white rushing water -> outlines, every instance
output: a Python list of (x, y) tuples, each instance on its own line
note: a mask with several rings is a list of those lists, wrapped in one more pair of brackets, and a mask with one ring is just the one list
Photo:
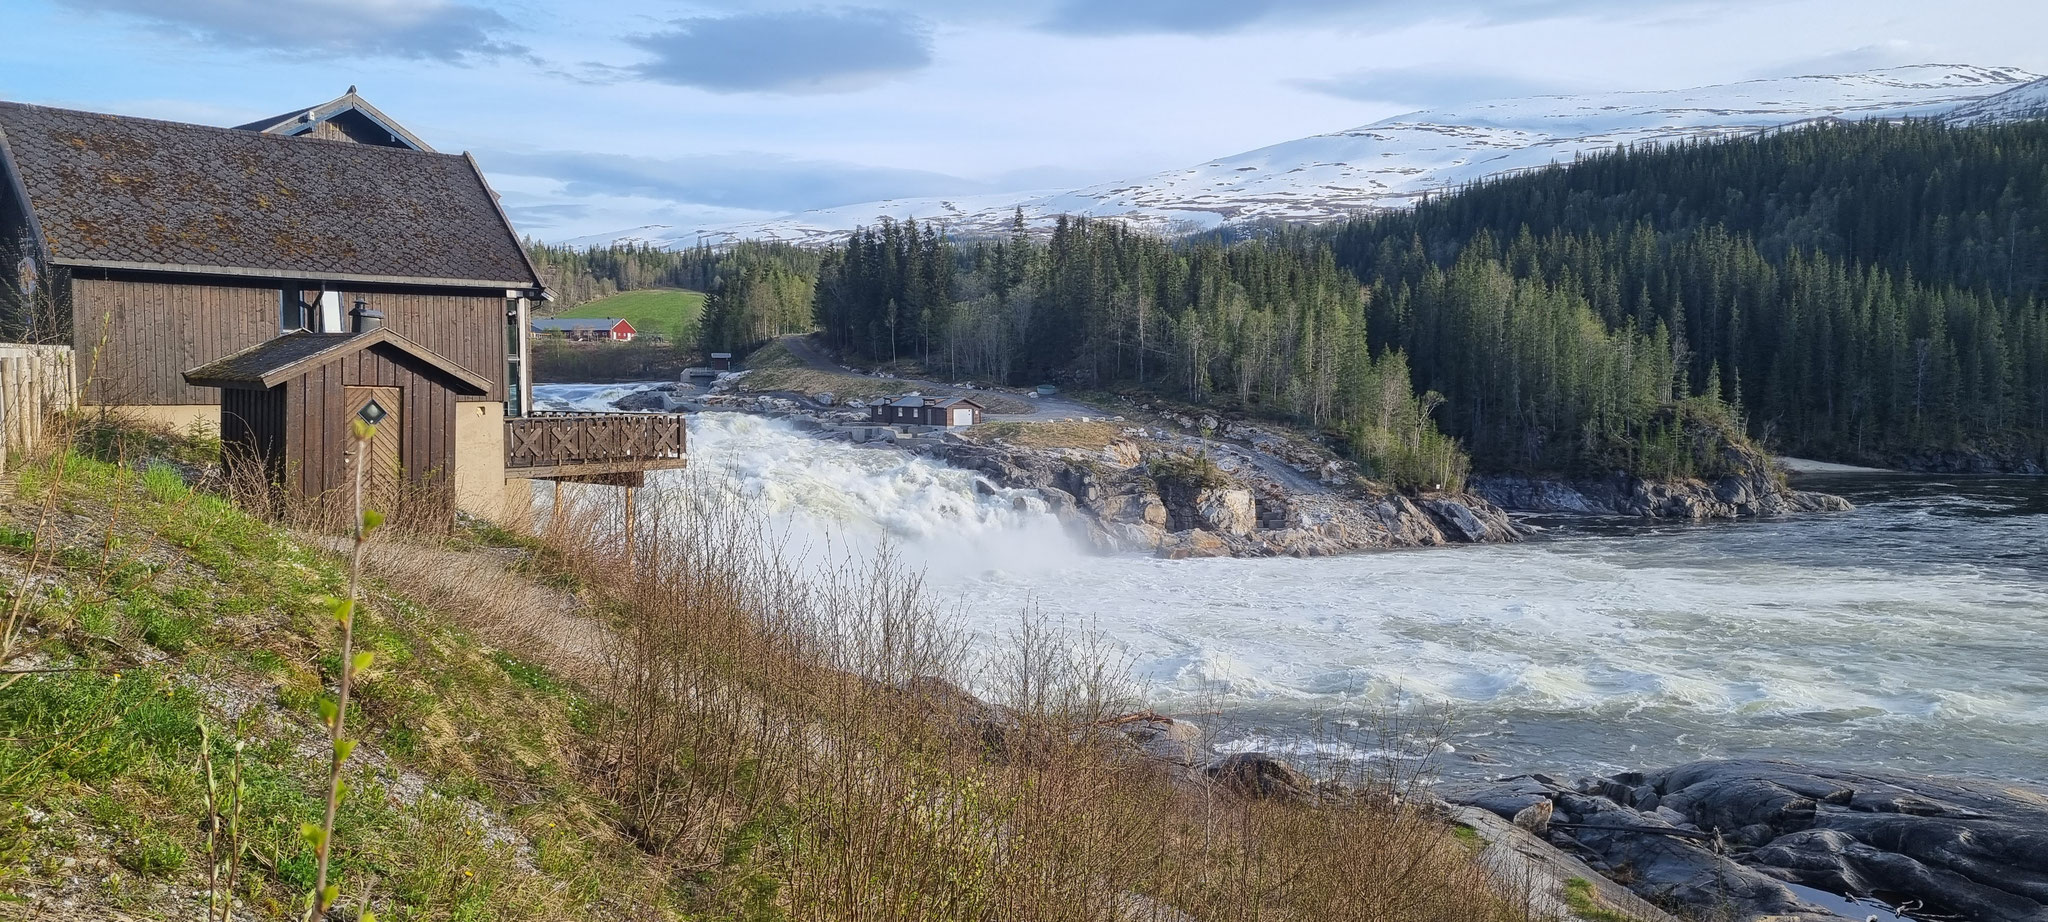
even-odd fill
[(1156, 708), (1223, 713), (1227, 746), (1342, 755), (1371, 746), (1310, 739), (1317, 719), (1379, 712), (1402, 700), (1446, 703), (1455, 720), (1449, 770), (1496, 771), (1485, 764), (1570, 771), (1648, 767), (1701, 756), (1756, 754), (2042, 780), (2048, 732), (2048, 578), (2034, 557), (2048, 542), (2048, 509), (2006, 515), (1997, 491), (1871, 492), (1857, 513), (1736, 525), (1573, 532), (1520, 544), (1360, 554), (1334, 558), (1166, 561), (1138, 555), (1094, 556), (1066, 533), (1033, 494), (975, 487), (976, 475), (898, 453), (811, 439), (781, 421), (716, 412), (692, 417), (692, 465), (724, 472), (764, 511), (808, 534), (857, 549), (888, 540), (940, 590), (959, 598), (970, 627), (988, 643), (1013, 631), (1027, 607), (1104, 632), (1128, 655)]

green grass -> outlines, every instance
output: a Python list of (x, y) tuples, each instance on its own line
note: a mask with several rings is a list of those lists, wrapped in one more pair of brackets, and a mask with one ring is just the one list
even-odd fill
[[(117, 906), (158, 893), (203, 891), (207, 864), (201, 720), (210, 728), (212, 761), (224, 773), (237, 739), (245, 744), (243, 919), (295, 919), (315, 858), (299, 829), (321, 814), (325, 763), (307, 753), (307, 740), (319, 738), (318, 703), (333, 690), (333, 628), (318, 600), (343, 588), (342, 562), (213, 495), (189, 489), (164, 465), (139, 471), (73, 456), (23, 469), (15, 487), (0, 487), (0, 569), (51, 560), (28, 601), (28, 649), (13, 652), (54, 671), (21, 675), (0, 689), (0, 902), (38, 901), (70, 875), (106, 880), (85, 898)], [(372, 884), (380, 918), (432, 920), (659, 918), (647, 901), (649, 872), (571, 768), (587, 707), (577, 690), (536, 664), (487, 648), (437, 616), (374, 584), (356, 625), (358, 647), (376, 652), (376, 667), (359, 679), (348, 728), (367, 745), (351, 761), (337, 830), (333, 872), (351, 896)], [(46, 504), (67, 527), (31, 531)], [(625, 882), (635, 895), (606, 889), (609, 881)], [(547, 869), (534, 869), (534, 854), (549, 856)]]
[(695, 339), (697, 327), (706, 297), (702, 292), (672, 289), (652, 289), (626, 292), (582, 304), (554, 316), (558, 318), (624, 318), (642, 334), (659, 333), (676, 342), (687, 342)]
[(1595, 887), (1587, 879), (1574, 877), (1565, 883), (1564, 896), (1568, 907), (1576, 917), (1587, 922), (1640, 922), (1636, 918), (1600, 904)]

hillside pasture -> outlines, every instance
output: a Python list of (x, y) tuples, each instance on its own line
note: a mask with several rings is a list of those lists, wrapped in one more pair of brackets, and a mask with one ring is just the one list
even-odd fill
[(642, 334), (660, 334), (679, 344), (695, 342), (706, 295), (700, 292), (678, 289), (650, 289), (624, 292), (578, 305), (550, 317), (562, 319), (601, 318), (623, 318)]

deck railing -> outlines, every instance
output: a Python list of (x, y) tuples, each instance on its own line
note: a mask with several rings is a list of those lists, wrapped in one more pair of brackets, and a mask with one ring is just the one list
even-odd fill
[(506, 475), (518, 478), (561, 478), (605, 476), (685, 467), (687, 451), (686, 418), (680, 414), (652, 413), (542, 413), (506, 420)]

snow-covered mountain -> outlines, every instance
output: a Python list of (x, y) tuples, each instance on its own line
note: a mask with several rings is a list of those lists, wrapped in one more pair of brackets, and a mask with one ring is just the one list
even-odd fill
[(1982, 108), (1976, 119), (2019, 117), (2048, 100), (2048, 79), (2018, 69), (1964, 65), (1916, 65), (1857, 74), (1776, 78), (1689, 89), (1513, 99), (1405, 114), (1349, 130), (1303, 138), (1147, 177), (1068, 191), (880, 201), (809, 211), (761, 222), (702, 229), (649, 227), (580, 239), (593, 244), (617, 238), (668, 246), (741, 239), (825, 241), (885, 217), (940, 221), (956, 234), (1000, 233), (1020, 207), (1031, 225), (1044, 227), (1060, 214), (1115, 218), (1158, 231), (1194, 230), (1250, 220), (1322, 221), (1376, 209), (1405, 207), (1427, 193), (1491, 176), (1543, 167), (1624, 145), (1739, 136), (1812, 120), (1956, 116)]
[(1945, 117), (1950, 124), (1968, 125), (2033, 118), (2048, 117), (2048, 79), (2042, 79), (1957, 107)]

